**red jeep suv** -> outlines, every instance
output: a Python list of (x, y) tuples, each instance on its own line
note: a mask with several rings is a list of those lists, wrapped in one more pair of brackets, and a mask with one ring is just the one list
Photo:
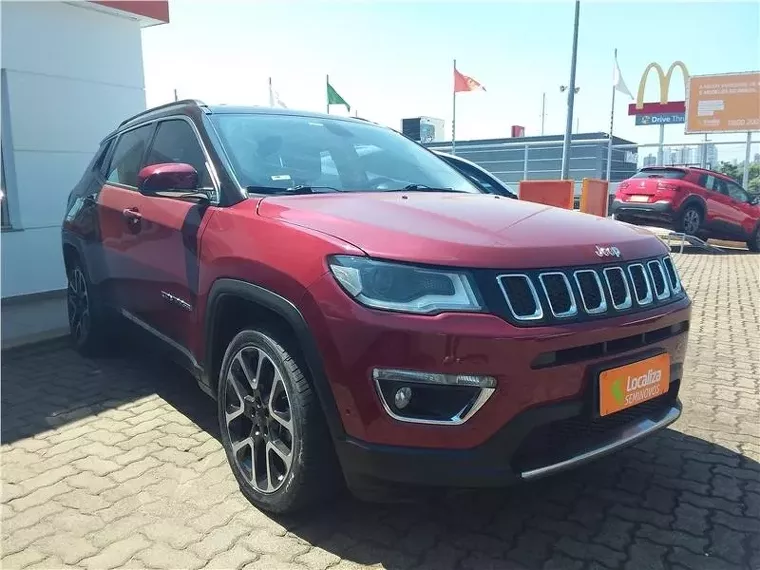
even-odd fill
[(369, 498), (427, 486), (495, 487), (554, 474), (622, 448), (674, 422), (682, 412), (679, 399), (691, 304), (665, 246), (650, 233), (627, 224), (479, 192), (466, 178), (434, 154), (392, 130), (363, 120), (281, 110), (205, 105), (196, 101), (181, 101), (150, 110), (126, 120), (106, 138), (69, 199), (62, 232), (71, 334), (83, 353), (94, 353), (121, 321), (149, 334), (193, 374), (201, 388), (215, 399), (223, 447), (243, 493), (255, 505), (274, 512), (289, 512), (326, 497), (345, 482), (353, 492)]
[(752, 196), (728, 176), (701, 168), (685, 167), (647, 167), (642, 169), (631, 178), (619, 184), (610, 212), (620, 221), (665, 225), (687, 234), (724, 239), (745, 241), (751, 251), (760, 251), (760, 203), (756, 196)]

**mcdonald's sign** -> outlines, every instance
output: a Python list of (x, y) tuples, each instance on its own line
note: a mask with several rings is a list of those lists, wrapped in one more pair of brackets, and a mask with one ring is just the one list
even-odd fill
[[(686, 109), (685, 101), (669, 101), (668, 98), (671, 81), (675, 69), (679, 68), (683, 76), (684, 84), (684, 90), (686, 91), (689, 75), (686, 67), (684, 63), (680, 61), (676, 61), (671, 64), (666, 74), (658, 63), (654, 62), (650, 63), (646, 68), (642, 76), (638, 89), (636, 102), (629, 105), (629, 115), (647, 115), (666, 114), (685, 113)], [(644, 103), (644, 95), (646, 83), (649, 75), (652, 70), (654, 70), (659, 80), (660, 92), (660, 102)]]

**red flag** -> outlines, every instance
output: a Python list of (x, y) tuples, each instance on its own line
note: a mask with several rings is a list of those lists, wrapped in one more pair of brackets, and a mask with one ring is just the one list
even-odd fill
[(462, 92), (480, 90), (485, 91), (485, 88), (478, 82), (472, 78), (461, 73), (455, 68), (454, 71), (454, 92)]

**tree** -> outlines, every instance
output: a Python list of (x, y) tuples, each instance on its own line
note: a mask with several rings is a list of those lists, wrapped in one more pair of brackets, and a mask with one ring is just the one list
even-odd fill
[[(722, 161), (718, 167), (717, 171), (730, 177), (741, 185), (743, 180), (744, 163), (735, 164), (728, 162)], [(752, 194), (760, 194), (760, 163), (751, 163), (749, 167), (749, 173), (748, 184), (746, 190)]]

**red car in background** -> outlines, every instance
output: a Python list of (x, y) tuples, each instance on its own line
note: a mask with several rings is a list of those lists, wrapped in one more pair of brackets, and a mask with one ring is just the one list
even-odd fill
[(619, 184), (610, 212), (619, 220), (634, 223), (648, 223), (667, 226), (690, 235), (745, 241), (751, 251), (760, 251), (760, 203), (757, 196), (752, 196), (731, 178), (723, 174), (700, 168), (667, 166), (643, 168), (629, 179)]

